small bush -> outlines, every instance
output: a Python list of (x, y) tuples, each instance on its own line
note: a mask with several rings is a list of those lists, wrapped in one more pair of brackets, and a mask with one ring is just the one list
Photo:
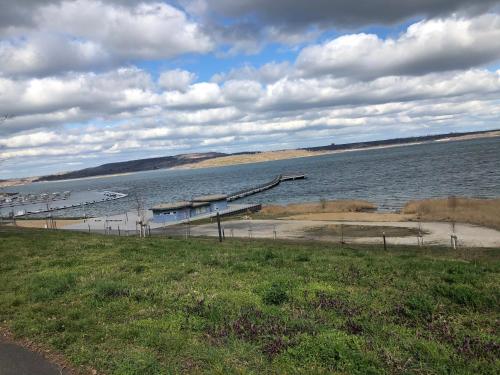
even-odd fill
[(282, 283), (273, 283), (264, 293), (263, 300), (265, 304), (270, 305), (280, 305), (290, 300), (285, 287)]

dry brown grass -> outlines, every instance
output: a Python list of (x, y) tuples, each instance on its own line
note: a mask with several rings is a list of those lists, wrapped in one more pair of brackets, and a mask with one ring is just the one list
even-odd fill
[(278, 151), (261, 152), (253, 154), (245, 154), (224, 156), (183, 165), (175, 168), (176, 169), (191, 169), (213, 167), (218, 167), (222, 166), (243, 164), (256, 163), (277, 160), (290, 159), (314, 156), (316, 156), (324, 154), (328, 152), (315, 152), (303, 150), (284, 150)]
[(442, 221), (451, 221), (474, 224), (488, 227), (500, 230), (500, 199), (484, 199), (462, 198), (453, 198), (455, 200), (445, 199), (431, 199), (416, 201), (411, 201), (406, 204), (403, 210), (403, 214), (414, 214), (418, 216), (423, 220)]
[(309, 203), (303, 203), (283, 205), (270, 205), (264, 206), (257, 216), (268, 217), (281, 217), (300, 214), (321, 213), (334, 213), (357, 212), (363, 212), (377, 209), (375, 205), (367, 201), (357, 200), (337, 200), (335, 201), (325, 201)]
[(325, 212), (323, 213), (309, 213), (286, 216), (286, 219), (291, 220), (327, 221), (349, 221), (372, 222), (393, 222), (412, 221), (415, 219), (415, 215), (406, 215), (398, 213), (376, 212)]

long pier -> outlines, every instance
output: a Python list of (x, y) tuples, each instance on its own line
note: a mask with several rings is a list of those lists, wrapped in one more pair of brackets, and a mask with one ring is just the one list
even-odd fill
[(227, 200), (232, 201), (239, 199), (262, 192), (263, 191), (268, 190), (275, 187), (284, 181), (291, 181), (299, 179), (304, 179), (307, 177), (303, 174), (292, 174), (282, 175), (280, 174), (270, 181), (266, 183), (256, 186), (245, 189), (229, 194)]

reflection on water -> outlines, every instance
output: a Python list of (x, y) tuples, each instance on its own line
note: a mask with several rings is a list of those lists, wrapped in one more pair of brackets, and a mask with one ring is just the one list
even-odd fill
[[(382, 209), (399, 209), (407, 200), (454, 195), (480, 197), (500, 197), (500, 138), (476, 140), (435, 143), (343, 153), (314, 157), (226, 167), (191, 170), (164, 170), (136, 173), (128, 175), (57, 182), (39, 183), (8, 189), (12, 191), (34, 192), (59, 191), (108, 190), (130, 194), (136, 193), (143, 198), (147, 207), (162, 202), (189, 199), (193, 196), (215, 193), (227, 193), (268, 181), (278, 174), (290, 172), (304, 172), (309, 179), (283, 183), (274, 189), (244, 199), (243, 202), (270, 203), (283, 203), (313, 201), (321, 199), (365, 199), (375, 203)], [(87, 214), (99, 216), (131, 210), (134, 206), (133, 199), (126, 198), (118, 201), (99, 203), (86, 208)], [(81, 209), (66, 209), (55, 214), (65, 216), (82, 216)]]

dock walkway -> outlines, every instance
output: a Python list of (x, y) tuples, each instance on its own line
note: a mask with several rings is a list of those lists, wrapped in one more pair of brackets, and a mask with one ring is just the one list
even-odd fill
[(292, 174), (282, 175), (280, 174), (270, 181), (266, 183), (256, 186), (248, 188), (229, 194), (227, 200), (232, 201), (239, 199), (262, 192), (263, 191), (268, 190), (277, 186), (282, 182), (287, 181), (291, 181), (299, 179), (304, 179), (306, 178), (304, 174)]

